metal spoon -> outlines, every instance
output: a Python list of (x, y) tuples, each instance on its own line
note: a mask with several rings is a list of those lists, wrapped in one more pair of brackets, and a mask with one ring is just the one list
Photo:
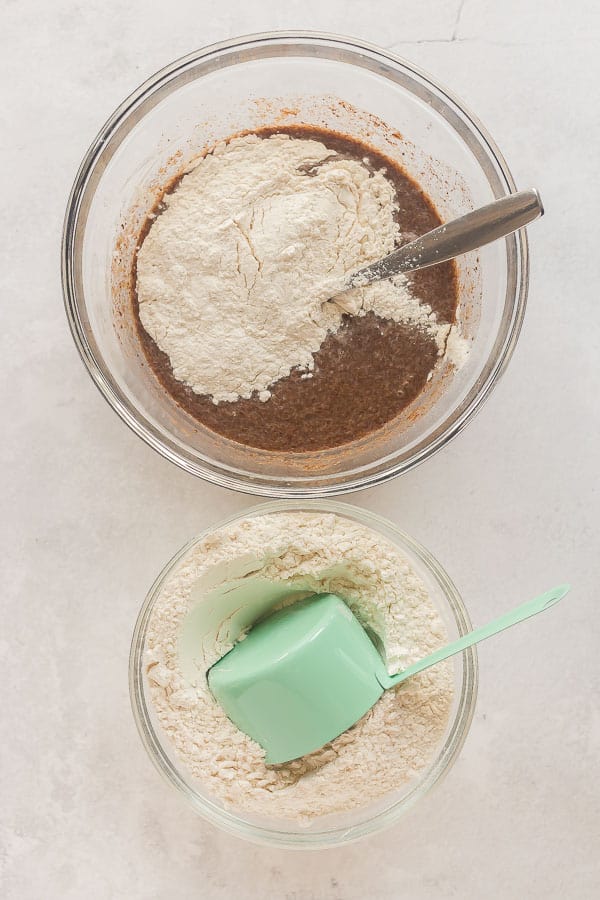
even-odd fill
[(338, 293), (406, 272), (424, 268), (444, 262), (506, 236), (531, 222), (543, 214), (543, 206), (538, 190), (532, 189), (509, 195), (438, 227), (394, 251), (385, 257), (358, 270), (345, 278)]

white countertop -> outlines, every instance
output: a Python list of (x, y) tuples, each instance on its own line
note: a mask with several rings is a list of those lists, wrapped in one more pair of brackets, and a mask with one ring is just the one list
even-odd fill
[[(3, 382), (3, 581), (0, 642), (4, 689), (1, 707), (0, 895), (11, 900), (202, 899), (329, 900), (460, 898), (593, 898), (600, 889), (600, 786), (598, 472), (600, 441), (598, 205), (600, 10), (596, 0), (535, 3), (458, 0), (378, 3), (172, 0), (168, 3), (8, 0), (2, 6), (2, 154), (4, 175), (2, 222)], [(196, 817), (158, 777), (141, 746), (129, 710), (127, 664), (131, 631), (143, 596), (163, 562), (190, 536), (218, 518), (253, 504), (253, 499), (208, 486), (168, 464), (133, 435), (102, 400), (77, 357), (63, 314), (59, 273), (59, 243), (65, 202), (76, 168), (94, 133), (123, 97), (163, 64), (203, 44), (246, 32), (288, 27), (345, 32), (392, 48), (448, 84), (480, 116), (502, 148), (519, 186), (539, 186), (548, 215), (530, 231), (532, 270), (529, 306), (521, 339), (509, 370), (479, 416), (451, 446), (408, 476), (350, 499), (390, 517), (428, 546), (452, 574), (477, 623), (563, 580), (573, 581), (573, 593), (557, 609), (481, 648), (479, 700), (473, 726), (460, 759), (443, 784), (394, 828), (372, 839), (338, 850), (305, 854), (264, 849), (227, 836)]]

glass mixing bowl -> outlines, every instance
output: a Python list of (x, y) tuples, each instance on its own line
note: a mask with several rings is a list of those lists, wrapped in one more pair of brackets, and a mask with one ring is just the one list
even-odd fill
[(179, 565), (185, 564), (187, 553), (212, 532), (240, 520), (287, 511), (308, 511), (330, 513), (353, 520), (377, 532), (398, 547), (424, 582), (452, 640), (472, 630), (469, 617), (458, 592), (441, 566), (426, 549), (387, 520), (360, 508), (331, 501), (278, 501), (254, 507), (215, 525), (184, 546), (163, 569), (146, 598), (135, 626), (130, 655), (129, 678), (131, 703), (138, 730), (150, 758), (162, 776), (184, 796), (196, 812), (225, 830), (258, 843), (294, 848), (314, 849), (341, 845), (378, 831), (392, 824), (439, 781), (454, 762), (465, 740), (473, 715), (477, 692), (478, 668), (475, 647), (451, 658), (454, 681), (454, 697), (445, 732), (429, 765), (402, 789), (391, 791), (380, 800), (345, 814), (329, 815), (304, 827), (282, 819), (268, 819), (227, 809), (198, 782), (188, 775), (163, 732), (154, 710), (143, 666), (147, 630), (152, 611), (166, 580)]
[(420, 184), (446, 220), (513, 191), (515, 186), (502, 156), (485, 130), (457, 99), (416, 68), (384, 50), (341, 37), (294, 31), (248, 36), (205, 48), (169, 65), (147, 81), (118, 108), (95, 139), (78, 172), (68, 204), (63, 239), (63, 283), (66, 308), (74, 339), (93, 380), (118, 414), (148, 444), (187, 471), (221, 485), (259, 495), (302, 498), (330, 495), (367, 487), (406, 471), (438, 450), (470, 420), (493, 388), (513, 352), (524, 314), (528, 277), (527, 244), (524, 230), (459, 260), (460, 323), (472, 344), (468, 361), (456, 374), (442, 364), (424, 391), (397, 420), (372, 435), (333, 450), (296, 454), (253, 450), (219, 436), (191, 419), (160, 386), (146, 364), (133, 330), (130, 299), (131, 264), (143, 222), (167, 184), (207, 147), (238, 132), (267, 125), (301, 123), (330, 128), (362, 139), (396, 160)]

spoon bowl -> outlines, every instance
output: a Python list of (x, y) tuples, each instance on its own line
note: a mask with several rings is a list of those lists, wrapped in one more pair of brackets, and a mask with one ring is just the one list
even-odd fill
[(285, 762), (316, 750), (353, 725), (371, 708), (384, 691), (381, 680), (386, 674), (382, 659), (369, 637), (347, 605), (335, 594), (321, 594), (297, 602), (274, 613), (252, 628), (248, 635), (209, 670), (208, 679), (211, 691), (234, 723), (266, 749), (266, 762), (272, 764)]

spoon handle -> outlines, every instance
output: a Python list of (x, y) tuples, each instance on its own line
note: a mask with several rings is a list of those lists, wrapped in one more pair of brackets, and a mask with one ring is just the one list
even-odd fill
[(543, 206), (538, 190), (532, 189), (511, 194), (444, 224), (394, 251), (387, 256), (357, 271), (350, 276), (345, 289), (360, 286), (405, 272), (425, 268), (449, 260), (501, 238), (528, 224), (543, 214)]
[(556, 603), (566, 595), (570, 588), (569, 584), (563, 584), (517, 607), (511, 611), (483, 626), (465, 635), (414, 664), (398, 674), (387, 676), (386, 683), (381, 685), (385, 688), (394, 687), (406, 679), (471, 646), (504, 630), (548, 608)]

